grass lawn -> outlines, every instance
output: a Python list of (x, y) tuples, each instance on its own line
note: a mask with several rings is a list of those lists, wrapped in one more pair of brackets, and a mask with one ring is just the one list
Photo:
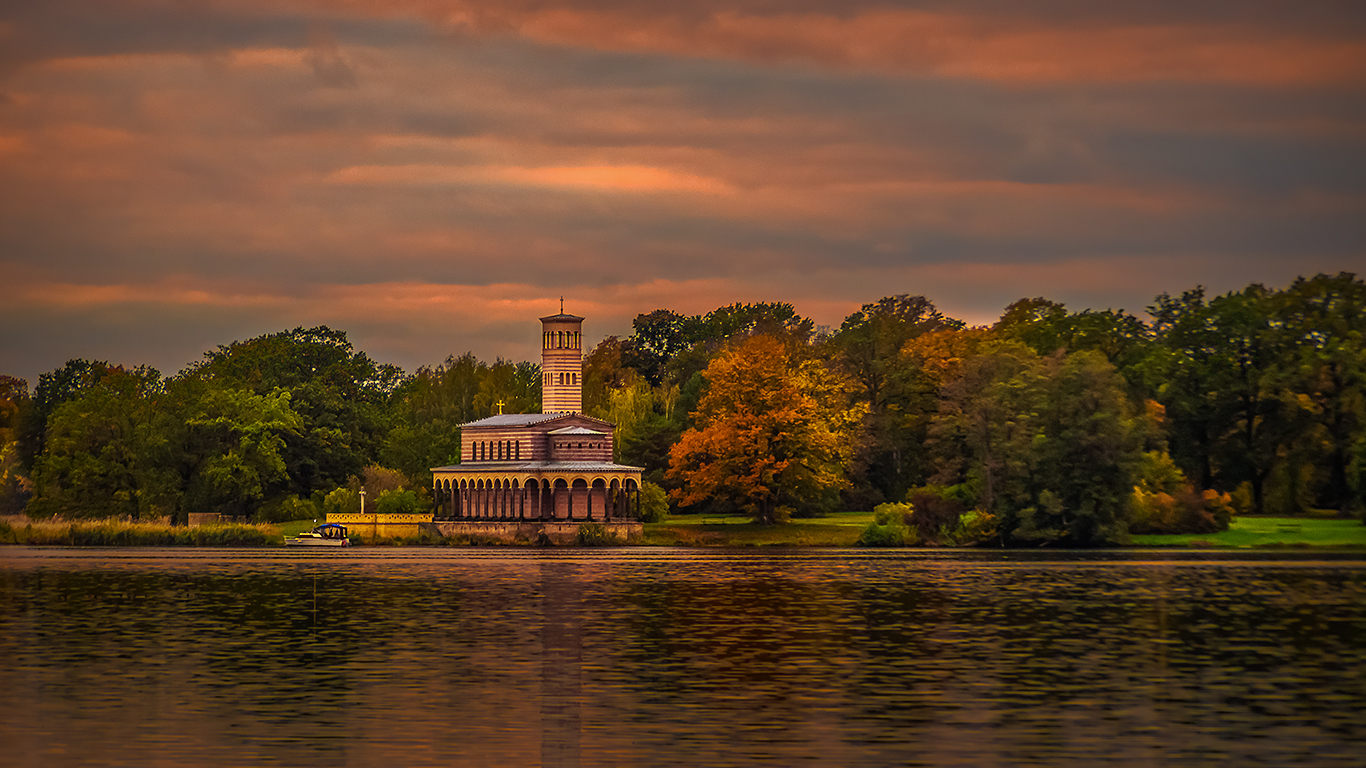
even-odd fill
[(1157, 534), (1135, 535), (1131, 536), (1133, 545), (1151, 547), (1184, 546), (1240, 547), (1366, 547), (1366, 527), (1358, 520), (1258, 517), (1238, 517), (1233, 520), (1228, 531), (1210, 534)]
[[(695, 515), (677, 516), (661, 523), (645, 524), (644, 543), (651, 546), (716, 547), (785, 546), (855, 546), (862, 528), (874, 519), (871, 512), (839, 512), (822, 518), (796, 519), (785, 525), (762, 526), (743, 516)], [(1132, 545), (1148, 547), (1366, 547), (1366, 527), (1356, 520), (1293, 518), (1240, 517), (1231, 522), (1229, 531), (1211, 534), (1177, 535), (1133, 535)]]
[(310, 531), (315, 527), (322, 524), (322, 520), (305, 519), (273, 524), (282, 536), (295, 537), (302, 533)]
[(783, 525), (759, 525), (744, 516), (680, 515), (661, 523), (649, 523), (644, 526), (644, 544), (650, 546), (818, 546), (841, 547), (854, 546), (863, 527), (873, 520), (872, 512), (838, 512), (821, 518), (797, 519)]

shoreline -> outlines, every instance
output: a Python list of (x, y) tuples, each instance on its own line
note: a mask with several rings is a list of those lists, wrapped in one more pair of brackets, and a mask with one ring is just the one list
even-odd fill
[[(9, 517), (0, 520), (0, 546), (126, 547), (131, 546), (187, 548), (204, 547), (284, 548), (284, 537), (312, 527), (313, 520), (273, 524), (224, 523), (194, 527), (116, 520), (38, 521)], [(856, 544), (868, 513), (843, 513), (824, 518), (797, 519), (784, 524), (764, 526), (738, 517), (700, 516), (644, 524), (641, 539), (624, 542), (586, 541), (556, 541), (554, 548), (592, 548), (630, 546), (657, 548), (728, 549), (826, 549), (835, 548), (880, 549)], [(1130, 551), (1144, 549), (1187, 551), (1267, 550), (1272, 551), (1366, 551), (1366, 526), (1354, 519), (1288, 518), (1235, 518), (1228, 531), (1205, 534), (1137, 534), (1129, 544), (1091, 548), (1085, 551)], [(424, 533), (416, 536), (378, 539), (353, 535), (353, 546), (367, 548), (446, 547), (488, 548), (493, 547), (532, 548), (547, 546), (533, 541), (501, 541), (474, 536), (439, 537)], [(1045, 551), (1053, 548), (970, 546), (917, 546), (886, 549), (940, 551)]]

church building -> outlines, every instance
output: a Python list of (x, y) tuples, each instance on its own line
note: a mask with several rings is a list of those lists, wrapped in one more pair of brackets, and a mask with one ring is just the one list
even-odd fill
[(461, 463), (432, 469), (434, 477), (435, 522), (613, 523), (638, 520), (641, 468), (613, 463), (613, 423), (582, 415), (582, 318), (562, 312), (542, 318), (542, 413), (530, 414), (500, 414), (461, 425)]

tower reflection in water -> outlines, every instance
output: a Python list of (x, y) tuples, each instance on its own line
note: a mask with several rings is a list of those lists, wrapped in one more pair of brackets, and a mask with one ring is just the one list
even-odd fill
[(542, 651), (540, 708), (541, 722), (541, 761), (543, 766), (559, 768), (577, 767), (580, 763), (582, 687), (582, 590), (577, 566), (561, 563), (542, 563), (541, 567)]

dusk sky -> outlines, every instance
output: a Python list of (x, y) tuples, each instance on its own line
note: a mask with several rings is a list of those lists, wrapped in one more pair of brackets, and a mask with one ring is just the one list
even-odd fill
[(895, 293), (925, 294), (950, 316), (987, 324), (1018, 297), (1046, 296), (1076, 309), (1123, 308), (1140, 315), (1156, 294), (1204, 285), (1218, 293), (1257, 282), (1279, 287), (1313, 272), (1366, 271), (1366, 4), (1351, 2), (1018, 2), (999, 0), (886, 3), (822, 0), (744, 2), (325, 0), (7, 0), (0, 11), (0, 371), (30, 380), (76, 356), (177, 372), (217, 345), (299, 325), (341, 328), (373, 358), (411, 370), (463, 352), (525, 360), (539, 355), (537, 317), (559, 309), (587, 316), (587, 341), (629, 333), (633, 316), (662, 307), (693, 314), (738, 301), (787, 301), (820, 324), (836, 325), (857, 306)]

